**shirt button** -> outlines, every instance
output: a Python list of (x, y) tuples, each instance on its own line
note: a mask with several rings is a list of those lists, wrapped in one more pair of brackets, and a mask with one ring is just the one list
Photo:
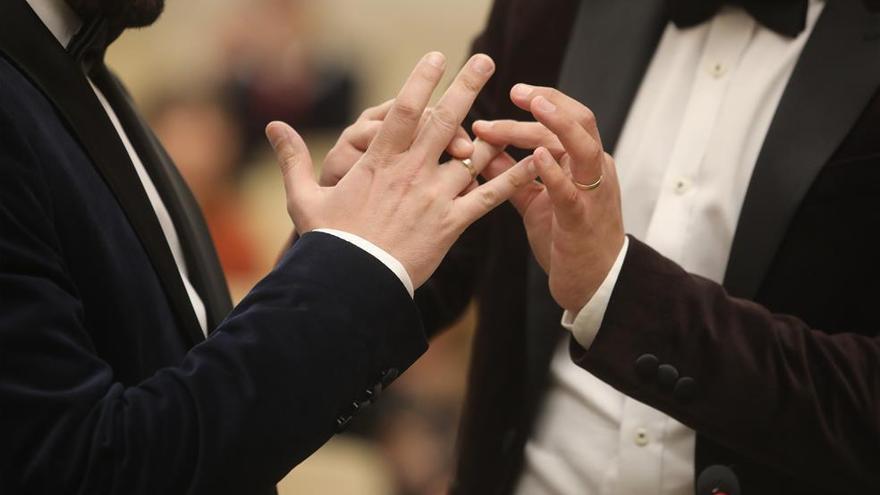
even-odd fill
[(647, 446), (650, 442), (647, 430), (644, 428), (637, 428), (635, 432), (634, 442), (637, 446), (642, 447)]
[(714, 78), (719, 79), (725, 75), (727, 71), (727, 67), (721, 62), (717, 62), (709, 65), (707, 69), (708, 73)]
[(689, 191), (693, 185), (692, 181), (687, 178), (682, 177), (676, 180), (674, 184), (674, 190), (676, 194), (682, 195)]

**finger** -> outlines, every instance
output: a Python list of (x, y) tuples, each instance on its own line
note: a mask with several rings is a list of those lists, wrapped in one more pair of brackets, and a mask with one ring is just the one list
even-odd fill
[(470, 157), (475, 152), (475, 146), (469, 135), (463, 127), (459, 127), (455, 137), (446, 150), (447, 153), (454, 158), (462, 160)]
[(604, 161), (604, 151), (600, 143), (578, 122), (573, 118), (571, 112), (566, 112), (564, 105), (568, 103), (562, 99), (554, 101), (540, 95), (531, 100), (531, 110), (534, 116), (549, 129), (557, 135), (572, 160), (570, 164), (572, 176), (575, 181), (584, 184), (590, 184), (598, 180), (602, 173), (602, 165)]
[[(511, 202), (521, 215), (524, 215), (531, 203), (540, 193), (544, 191), (544, 185), (534, 180), (530, 183), (517, 190), (510, 198)], [(501, 153), (490, 162), (483, 171), (481, 175), (488, 180), (494, 179), (513, 167), (516, 163), (514, 159), (507, 153)], [(525, 160), (534, 160), (531, 156)]]
[(564, 228), (572, 228), (582, 222), (585, 211), (581, 199), (581, 193), (548, 151), (543, 148), (538, 148), (533, 155), (536, 168), (539, 175), (546, 188), (554, 207), (554, 213), (560, 226)]
[(531, 183), (537, 175), (531, 160), (524, 159), (492, 180), (480, 186), (473, 191), (455, 200), (453, 208), (453, 216), (462, 230), (514, 195), (519, 189)]
[(316, 181), (314, 170), (308, 147), (298, 133), (285, 123), (279, 122), (271, 122), (266, 129), (266, 134), (275, 152), (283, 175), (288, 205), (292, 213), (302, 211), (304, 204), (310, 200), (317, 191), (319, 187)]
[(336, 185), (363, 156), (362, 152), (346, 144), (338, 148), (334, 148), (327, 156), (321, 169), (319, 184), (323, 187), (330, 187)]
[(484, 141), (478, 140), (474, 144), (474, 151), (470, 157), (470, 167), (466, 166), (462, 160), (454, 159), (442, 165), (439, 172), (438, 177), (439, 182), (442, 186), (443, 190), (449, 194), (456, 194), (462, 192), (483, 170), (490, 161), (500, 154), (503, 150)]
[(341, 138), (357, 150), (364, 153), (378, 134), (382, 126), (382, 122), (375, 120), (363, 120), (355, 123), (344, 131)]
[(478, 121), (473, 124), (472, 128), (477, 137), (491, 143), (501, 146), (513, 146), (520, 149), (533, 150), (542, 146), (546, 148), (556, 157), (561, 156), (565, 151), (557, 136), (539, 122), (523, 122), (511, 120), (498, 120), (496, 121)]
[(495, 68), (494, 62), (489, 56), (482, 54), (476, 54), (465, 65), (431, 112), (430, 118), (421, 131), (415, 141), (413, 148), (424, 153), (429, 157), (438, 157), (451, 141), (472, 106), (477, 95), (491, 76)]
[[(432, 95), (444, 72), (445, 66), (445, 58), (440, 52), (431, 52), (423, 57), (418, 63), (392, 104), (377, 136), (370, 147), (370, 151), (382, 154), (394, 154), (401, 153), (409, 149), (411, 145), (423, 113)], [(451, 141), (451, 137), (444, 142), (443, 147)]]
[(380, 121), (385, 119), (395, 100), (391, 99), (377, 106), (369, 108), (363, 111), (358, 120)]
[[(447, 153), (454, 158), (462, 160), (469, 158), (473, 153), (474, 149), (472, 140), (470, 136), (463, 127), (459, 126), (455, 136), (446, 149)], [(428, 108), (423, 115), (419, 125), (419, 132), (429, 122), (432, 117), (432, 109)]]
[(518, 84), (512, 87), (510, 95), (513, 103), (523, 110), (531, 111), (532, 101), (539, 97), (543, 97), (551, 101), (582, 126), (596, 141), (601, 142), (595, 116), (591, 110), (577, 100), (561, 92), (554, 88), (533, 86), (525, 84)]

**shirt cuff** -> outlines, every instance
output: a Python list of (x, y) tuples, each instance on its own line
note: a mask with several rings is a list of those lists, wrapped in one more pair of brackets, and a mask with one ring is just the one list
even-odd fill
[(572, 332), (574, 339), (585, 349), (589, 349), (601, 326), (609, 302), (614, 289), (628, 249), (629, 239), (627, 236), (616, 260), (606, 277), (594, 295), (576, 315), (569, 311), (565, 311), (562, 320), (562, 326)]
[(369, 241), (359, 236), (346, 232), (333, 229), (315, 229), (315, 232), (320, 232), (332, 235), (349, 242), (362, 249), (372, 255), (380, 261), (397, 276), (405, 287), (411, 298), (414, 298), (414, 289), (412, 281), (408, 273), (400, 261), (399, 261), (390, 254)]

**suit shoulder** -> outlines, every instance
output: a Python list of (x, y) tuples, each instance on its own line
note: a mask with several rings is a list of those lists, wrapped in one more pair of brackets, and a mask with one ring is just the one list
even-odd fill
[(24, 133), (30, 128), (34, 128), (40, 119), (49, 116), (57, 118), (54, 108), (50, 102), (36, 86), (11, 62), (0, 52), (0, 126), (5, 131), (9, 131), (10, 127)]

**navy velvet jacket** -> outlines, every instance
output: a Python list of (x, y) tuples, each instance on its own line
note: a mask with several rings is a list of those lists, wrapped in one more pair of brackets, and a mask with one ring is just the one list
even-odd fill
[(181, 236), (193, 281), (208, 306), (210, 336), (204, 340), (155, 216), (126, 154), (76, 60), (66, 53), (21, 0), (4, 0), (0, 6), (0, 446), (0, 493), (130, 494), (269, 493), (288, 471), (324, 443), (425, 350), (427, 343), (416, 307), (395, 275), (371, 255), (336, 237), (317, 233), (305, 235), (239, 306), (232, 310), (219, 266), (195, 204), (167, 157), (131, 108), (118, 84), (100, 64), (91, 73), (118, 113), (167, 204)]

